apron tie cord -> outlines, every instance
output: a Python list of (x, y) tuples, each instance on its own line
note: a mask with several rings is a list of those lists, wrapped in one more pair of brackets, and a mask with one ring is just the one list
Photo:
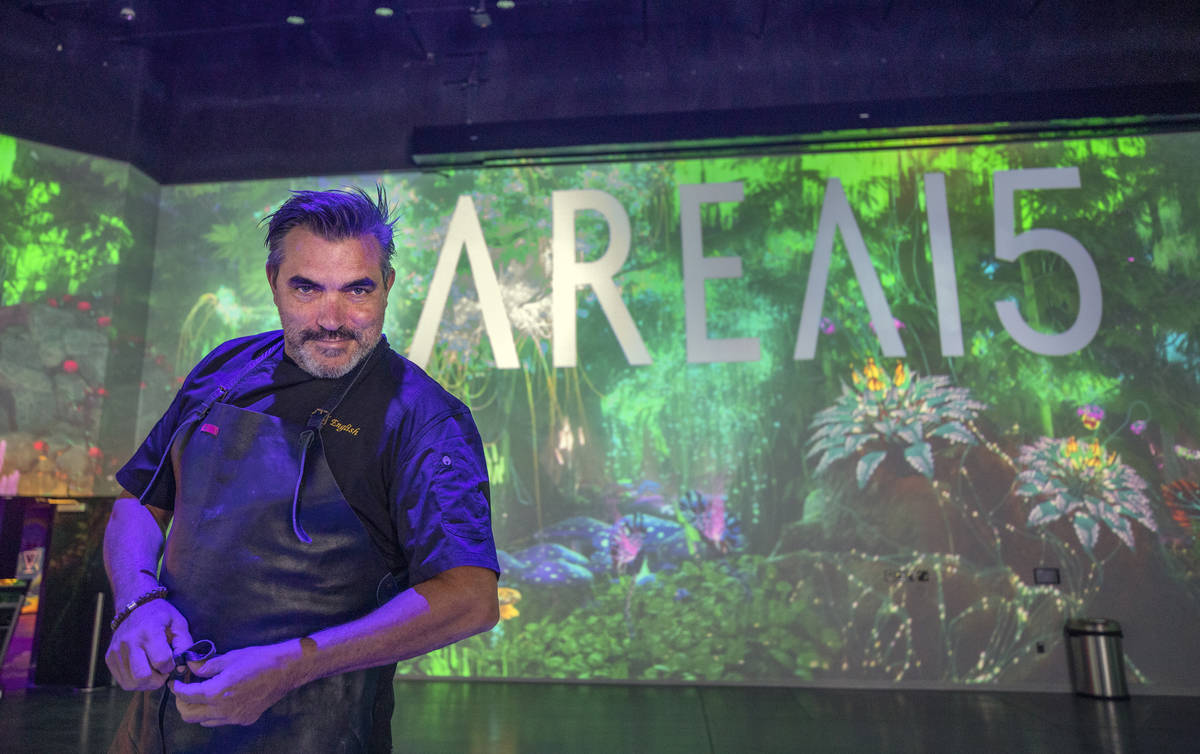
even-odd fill
[(309, 545), (313, 541), (304, 530), (299, 520), (299, 499), (304, 473), (307, 451), (314, 437), (314, 429), (307, 428), (300, 434), (300, 452), (299, 471), (296, 481), (291, 509), (292, 528), (295, 535), (299, 541)]
[[(173, 654), (173, 661), (176, 668), (172, 670), (168, 680), (181, 680), (185, 682), (190, 682), (192, 677), (191, 671), (188, 667), (188, 661), (203, 661), (208, 659), (216, 653), (215, 644), (209, 640), (200, 640), (189, 647)], [(162, 754), (166, 754), (165, 717), (168, 700), (172, 693), (168, 684), (164, 684), (158, 707), (158, 720), (160, 747)], [(184, 670), (177, 670), (182, 666)]]

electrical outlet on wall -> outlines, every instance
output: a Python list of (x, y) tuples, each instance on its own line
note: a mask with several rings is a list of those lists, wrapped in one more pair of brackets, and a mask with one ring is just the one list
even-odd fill
[(1061, 583), (1059, 569), (1055, 567), (1034, 567), (1034, 584), (1045, 584), (1056, 585)]

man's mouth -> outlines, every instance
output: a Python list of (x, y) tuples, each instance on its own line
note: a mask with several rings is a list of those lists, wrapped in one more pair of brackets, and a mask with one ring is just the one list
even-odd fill
[(304, 342), (311, 341), (321, 343), (337, 343), (357, 340), (354, 334), (346, 331), (336, 331), (332, 333), (320, 333), (309, 331), (304, 334)]

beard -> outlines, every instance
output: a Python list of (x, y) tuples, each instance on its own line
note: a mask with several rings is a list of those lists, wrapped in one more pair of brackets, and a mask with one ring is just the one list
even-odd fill
[[(381, 338), (381, 328), (367, 328), (359, 330), (343, 327), (335, 331), (302, 329), (283, 323), (285, 350), (302, 370), (316, 377), (329, 379), (342, 377), (356, 367), (370, 352)], [(343, 351), (339, 349), (335, 351), (324, 348), (322, 344), (326, 342), (348, 341), (352, 341), (351, 345)]]

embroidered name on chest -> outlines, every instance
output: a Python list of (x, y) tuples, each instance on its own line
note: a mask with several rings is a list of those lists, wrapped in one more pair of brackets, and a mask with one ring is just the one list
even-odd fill
[(328, 425), (337, 431), (342, 432), (346, 432), (355, 436), (359, 435), (360, 428), (347, 423), (341, 422), (335, 418), (331, 417), (328, 422)]

